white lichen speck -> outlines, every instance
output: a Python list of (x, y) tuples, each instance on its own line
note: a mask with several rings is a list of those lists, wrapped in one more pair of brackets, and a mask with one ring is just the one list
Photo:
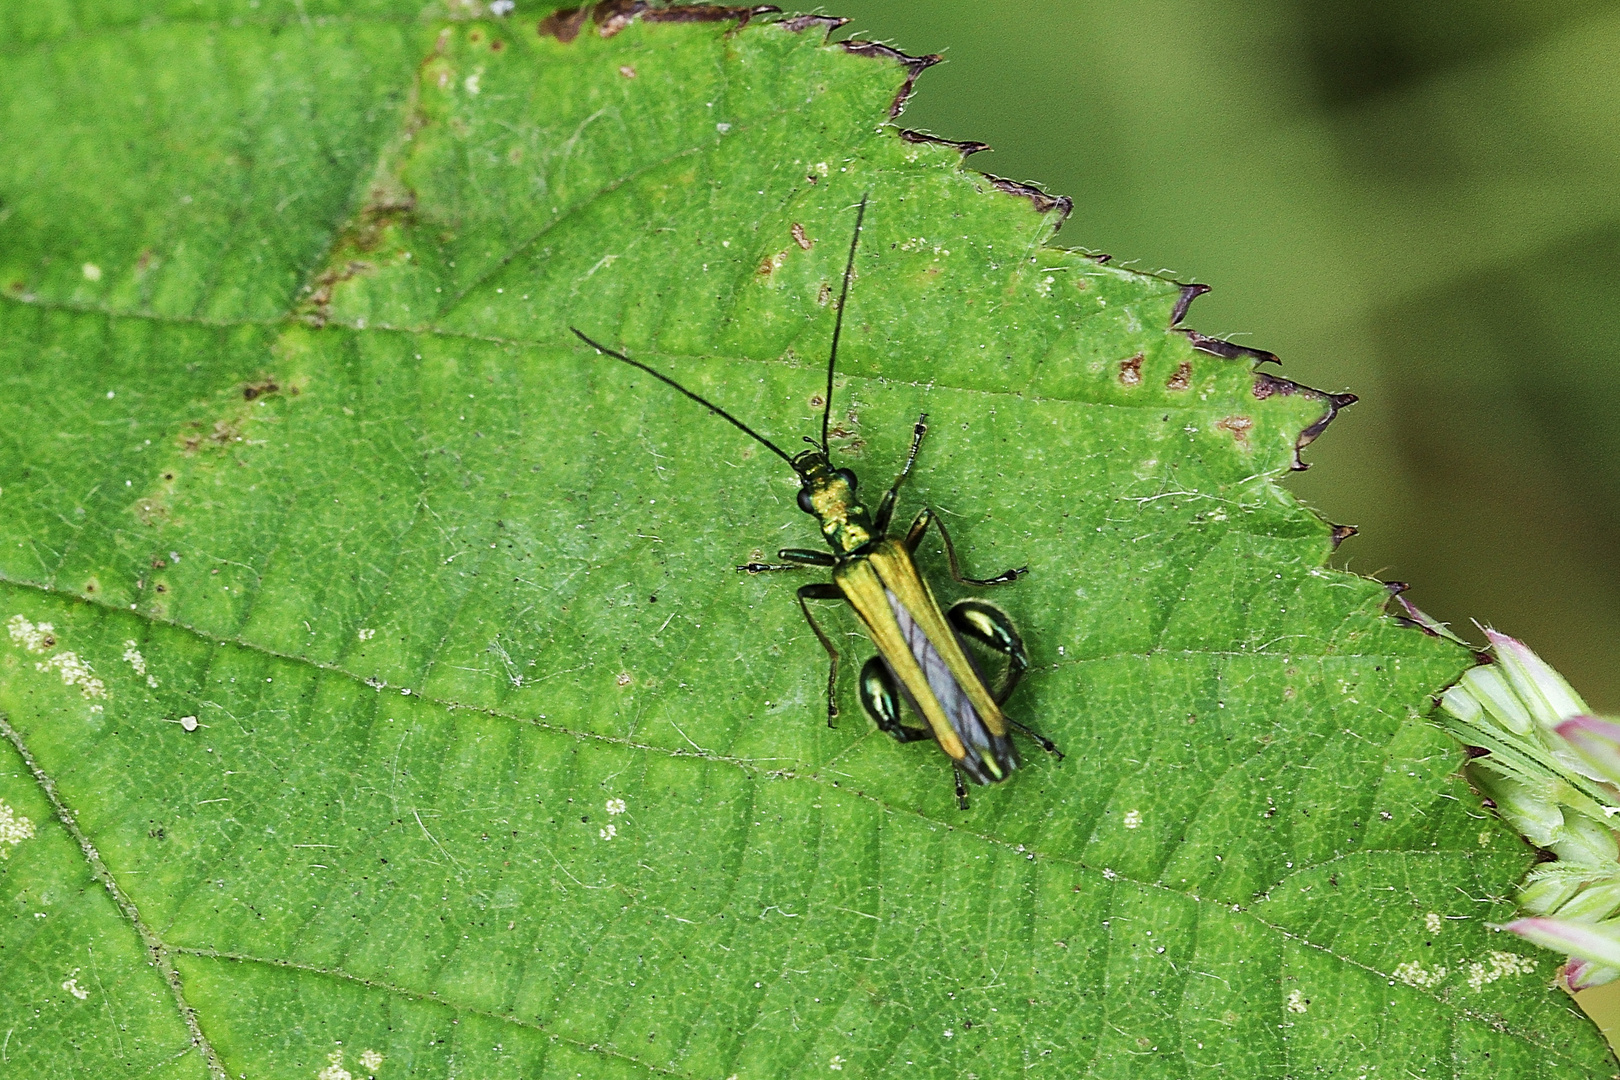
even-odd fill
[(618, 815), (626, 813), (626, 804), (623, 799), (616, 798), (612, 798), (607, 800), (605, 808), (608, 814), (613, 815)]
[(1142, 823), (1143, 817), (1140, 811), (1136, 809), (1132, 809), (1124, 815), (1124, 826), (1128, 829), (1137, 829)]
[[(103, 698), (107, 697), (104, 683), (95, 676), (90, 666), (71, 650), (65, 650), (35, 664), (40, 673), (56, 671), (67, 685), (78, 687), (86, 698)], [(53, 626), (49, 623), (34, 624), (21, 614), (15, 614), (7, 622), (8, 633), (13, 643), (34, 654), (44, 654), (57, 645)]]
[(1444, 929), (1444, 920), (1438, 913), (1430, 912), (1425, 915), (1424, 919), (1426, 931), (1431, 935), (1437, 935)]
[(131, 664), (133, 670), (139, 676), (144, 676), (148, 687), (156, 689), (159, 684), (155, 676), (148, 673), (144, 656), (140, 653), (137, 642), (131, 638), (125, 641), (125, 649), (122, 659)]
[(317, 1080), (353, 1080), (352, 1074), (343, 1067), (343, 1052), (339, 1050), (328, 1054), (328, 1065), (317, 1073)]
[(85, 698), (90, 699), (107, 697), (105, 685), (94, 673), (88, 663), (84, 661), (73, 650), (64, 650), (43, 661), (36, 662), (35, 669), (43, 673), (56, 671), (65, 685), (78, 687)]
[(1509, 975), (1533, 974), (1537, 965), (1534, 959), (1518, 954), (1494, 949), (1488, 956), (1488, 964), (1475, 962), (1468, 965), (1468, 984), (1471, 990), (1477, 992), (1487, 985)]
[(78, 985), (76, 977), (80, 969), (75, 968), (61, 984), (62, 989), (80, 1001), (87, 1000), (89, 996), (89, 992)]
[(34, 624), (21, 614), (15, 614), (7, 622), (9, 636), (14, 644), (36, 654), (42, 654), (55, 645), (54, 629), (51, 623)]
[(1396, 967), (1392, 973), (1394, 978), (1410, 986), (1423, 989), (1430, 989), (1442, 982), (1449, 972), (1446, 967), (1439, 967), (1431, 971), (1415, 961), (1409, 961)]
[(598, 831), (599, 835), (602, 840), (609, 841), (615, 838), (617, 831), (615, 824), (610, 823)]
[(370, 1073), (374, 1073), (378, 1070), (385, 1056), (373, 1049), (368, 1048), (359, 1055), (359, 1064)]
[(19, 845), (24, 841), (33, 838), (35, 834), (34, 825), (28, 817), (16, 813), (14, 809), (0, 800), (0, 861), (9, 858), (10, 848)]
[(1299, 989), (1291, 991), (1286, 1003), (1287, 1008), (1291, 1013), (1303, 1014), (1308, 1010), (1309, 1002)]

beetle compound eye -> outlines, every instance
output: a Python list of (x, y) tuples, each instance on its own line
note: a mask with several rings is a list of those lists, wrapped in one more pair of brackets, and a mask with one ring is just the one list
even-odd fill
[(857, 488), (857, 477), (850, 469), (840, 469), (836, 471), (836, 475), (844, 480), (852, 492)]
[(801, 510), (808, 514), (814, 514), (814, 508), (811, 501), (809, 488), (801, 488), (797, 497), (798, 504)]

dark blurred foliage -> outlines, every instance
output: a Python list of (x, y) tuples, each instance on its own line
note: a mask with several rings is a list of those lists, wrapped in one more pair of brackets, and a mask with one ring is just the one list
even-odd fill
[(1620, 710), (1620, 250), (1620, 0), (1352, 0), (1159, 0), (1090, 3), (1056, 0), (848, 0), (828, 9), (856, 19), (845, 32), (888, 40), (908, 52), (944, 51), (949, 62), (927, 73), (902, 123), (947, 137), (991, 142), (971, 167), (1041, 184), (1076, 201), (1060, 242), (1113, 253), (1117, 261), (1216, 286), (1191, 309), (1190, 326), (1278, 352), (1290, 378), (1363, 397), (1306, 456), (1316, 466), (1290, 485), (1329, 519), (1362, 527), (1337, 556), (1350, 569), (1411, 583), (1414, 602), (1478, 641), (1471, 619), (1523, 638), (1563, 671), (1597, 709)]

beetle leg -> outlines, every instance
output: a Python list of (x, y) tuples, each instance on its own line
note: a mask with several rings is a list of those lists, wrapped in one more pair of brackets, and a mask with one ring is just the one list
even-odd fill
[(913, 522), (904, 541), (908, 552), (914, 553), (931, 523), (936, 526), (943, 540), (951, 575), (958, 583), (976, 586), (990, 586), (1013, 582), (1028, 572), (1028, 567), (1013, 568), (988, 579), (967, 578), (962, 574), (957, 556), (952, 542), (942, 520), (937, 517), (930, 508), (925, 507)]
[(843, 599), (843, 594), (834, 583), (815, 583), (802, 586), (796, 591), (799, 603), (805, 619), (830, 657), (827, 693), (828, 726), (833, 728), (838, 712), (836, 701), (836, 685), (840, 654), (812, 615), (807, 604), (808, 599)]
[(964, 599), (952, 606), (945, 615), (957, 633), (1001, 654), (1007, 658), (1008, 666), (1000, 686), (992, 693), (997, 705), (1004, 704), (1029, 666), (1028, 657), (1018, 631), (1006, 614), (989, 603), (975, 599)]
[(927, 431), (927, 413), (921, 413), (914, 426), (911, 446), (904, 466), (882, 499), (874, 517), (874, 525), (878, 535), (885, 535), (893, 513), (899, 490), (911, 471), (918, 454), (921, 443)]
[(902, 744), (932, 737), (931, 729), (911, 727), (902, 723), (900, 710), (901, 694), (892, 674), (881, 658), (874, 656), (863, 666), (858, 684), (859, 696), (864, 708), (879, 728)]
[[(1028, 658), (1018, 632), (1006, 614), (988, 603), (974, 599), (964, 599), (951, 607), (946, 614), (956, 632), (1006, 656), (1008, 660), (1008, 668), (1001, 685), (992, 695), (998, 705), (1004, 704), (1028, 667)], [(1008, 723), (1061, 761), (1065, 756), (1052, 741), (1024, 724), (1007, 717)]]
[(814, 567), (830, 568), (836, 565), (837, 559), (831, 553), (806, 549), (787, 548), (779, 551), (777, 556), (787, 562), (776, 564), (751, 562), (737, 566), (738, 570), (751, 574)]
[(1065, 754), (1049, 739), (1022, 723), (1007, 717), (1008, 724), (1038, 744), (1044, 750), (1054, 755), (1058, 761), (1064, 760)]
[(956, 798), (959, 809), (965, 811), (970, 807), (965, 781), (961, 769), (953, 763), (952, 769), (954, 777)]

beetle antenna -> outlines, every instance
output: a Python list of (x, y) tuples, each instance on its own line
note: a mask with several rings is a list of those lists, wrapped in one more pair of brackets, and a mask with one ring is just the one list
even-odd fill
[(851, 282), (854, 263), (869, 193), (863, 195), (858, 207), (857, 216), (837, 306), (834, 331), (832, 337), (828, 366), (821, 439), (822, 449), (830, 458), (829, 429), (835, 366), (846, 302)]
[(793, 459), (784, 451), (722, 408), (682, 386), (671, 378), (644, 364), (593, 340), (576, 328), (570, 327), (571, 331), (584, 342), (598, 351), (648, 373), (693, 400), (704, 406), (748, 435), (791, 464)]

